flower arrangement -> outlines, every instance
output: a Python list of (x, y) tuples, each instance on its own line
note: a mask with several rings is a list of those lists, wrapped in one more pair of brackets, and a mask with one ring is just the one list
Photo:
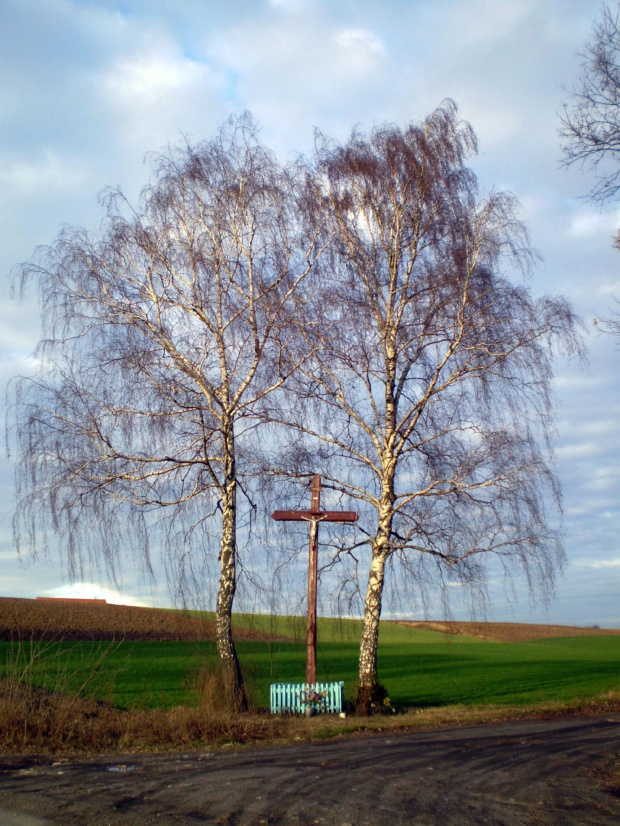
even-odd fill
[(318, 691), (308, 688), (309, 689), (301, 690), (300, 697), (301, 702), (305, 704), (307, 709), (317, 710), (325, 703), (328, 693), (327, 691)]

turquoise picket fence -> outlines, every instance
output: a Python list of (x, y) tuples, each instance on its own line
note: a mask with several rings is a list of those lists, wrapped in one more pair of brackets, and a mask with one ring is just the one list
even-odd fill
[(306, 684), (275, 683), (270, 685), (270, 708), (272, 714), (285, 712), (302, 714), (306, 713), (307, 708), (311, 708), (318, 713), (341, 713), (344, 701), (344, 681), (337, 682)]

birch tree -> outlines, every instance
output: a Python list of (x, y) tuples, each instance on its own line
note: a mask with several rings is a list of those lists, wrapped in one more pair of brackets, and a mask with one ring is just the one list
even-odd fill
[(22, 285), (34, 280), (38, 286), (45, 335), (38, 348), (41, 374), (15, 383), (14, 428), (17, 439), (17, 509), (15, 530), (19, 546), (37, 549), (55, 542), (61, 546), (74, 572), (89, 561), (100, 559), (113, 571), (123, 550), (133, 544), (150, 566), (153, 539), (163, 543), (168, 560), (185, 558), (188, 566), (215, 522), (219, 541), (220, 572), (216, 611), (216, 639), (230, 708), (243, 710), (247, 703), (230, 625), (237, 578), (237, 528), (240, 491), (247, 476), (243, 448), (256, 443), (257, 410), (296, 365), (287, 360), (290, 321), (296, 310), (297, 290), (320, 252), (314, 236), (302, 237), (296, 217), (294, 176), (282, 170), (259, 141), (249, 117), (228, 122), (213, 141), (171, 149), (155, 159), (153, 183), (143, 191), (138, 208), (132, 209), (117, 190), (105, 195), (106, 217), (98, 236), (70, 226), (18, 271)]
[(507, 279), (508, 269), (528, 270), (534, 257), (513, 196), (500, 192), (480, 199), (475, 176), (464, 164), (477, 145), (471, 127), (459, 121), (456, 106), (449, 101), (419, 125), (379, 127), (368, 134), (356, 130), (344, 146), (324, 141), (318, 152), (317, 173), (331, 245), (320, 283), (305, 310), (307, 340), (314, 343), (315, 355), (298, 373), (297, 393), (305, 399), (306, 418), (290, 416), (298, 470), (304, 470), (318, 451), (324, 484), (358, 502), (350, 504), (361, 513), (359, 541), (339, 551), (357, 559), (366, 548), (369, 567), (359, 661), (360, 706), (368, 709), (378, 687), (377, 648), (387, 562), (399, 565), (418, 581), (433, 575), (440, 583), (454, 581), (484, 591), (485, 558), (496, 557), (504, 566), (522, 568), (533, 590), (548, 594), (563, 560), (562, 542), (551, 518), (561, 496), (547, 450), (551, 424), (552, 346), (576, 346), (572, 310), (562, 298), (533, 299), (526, 287)]

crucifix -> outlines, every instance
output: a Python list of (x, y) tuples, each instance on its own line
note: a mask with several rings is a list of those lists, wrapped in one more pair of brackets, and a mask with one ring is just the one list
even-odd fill
[(276, 511), (272, 514), (272, 518), (277, 521), (307, 521), (310, 525), (309, 557), (308, 566), (308, 612), (306, 644), (307, 648), (306, 671), (306, 683), (312, 685), (316, 684), (317, 605), (318, 547), (318, 536), (319, 522), (355, 522), (358, 518), (358, 514), (352, 511), (322, 511), (320, 505), (321, 484), (319, 475), (314, 475), (311, 488), (311, 506), (309, 511)]

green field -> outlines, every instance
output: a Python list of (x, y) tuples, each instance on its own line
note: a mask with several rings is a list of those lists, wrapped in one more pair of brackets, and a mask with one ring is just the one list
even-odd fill
[[(567, 701), (586, 699), (608, 691), (620, 691), (620, 635), (542, 639), (524, 643), (499, 643), (382, 623), (378, 670), (396, 708), (406, 708), (466, 704), (526, 705), (542, 701)], [(0, 642), (0, 661), (3, 675), (11, 674), (34, 684), (65, 691), (76, 691), (85, 686), (85, 692), (123, 707), (168, 707), (197, 704), (200, 669), (212, 669), (216, 662), (214, 643), (179, 642), (51, 643), (14, 644)], [(303, 682), (305, 667), (305, 648), (302, 642), (239, 642), (238, 651), (254, 705), (267, 706), (269, 683), (280, 681)], [(344, 680), (346, 696), (352, 699), (355, 689), (360, 622), (322, 619), (319, 624), (318, 675), (321, 680)], [(297, 619), (277, 618), (277, 629), (269, 617), (240, 617), (240, 624), (281, 634), (297, 634)]]

